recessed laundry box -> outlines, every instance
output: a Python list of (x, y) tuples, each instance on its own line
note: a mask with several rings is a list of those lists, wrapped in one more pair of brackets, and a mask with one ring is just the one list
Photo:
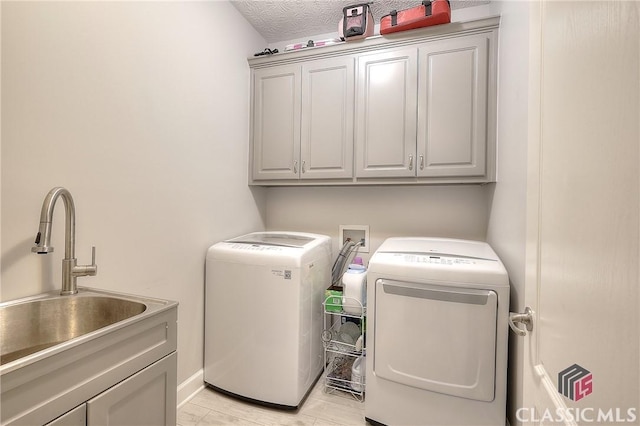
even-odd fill
[(323, 235), (294, 232), (258, 232), (217, 243), (208, 249), (206, 261), (205, 349), (204, 379), (209, 386), (226, 394), (259, 403), (286, 409), (294, 409), (298, 407), (323, 370), (322, 325), (322, 305), (325, 290), (331, 282), (331, 238)]
[(383, 243), (370, 260), (368, 278), (367, 383), (365, 405), (365, 416), (369, 422), (396, 425), (504, 425), (506, 418), (506, 386), (509, 286), (507, 273), (502, 263), (488, 244), (475, 241), (429, 238), (390, 238)]

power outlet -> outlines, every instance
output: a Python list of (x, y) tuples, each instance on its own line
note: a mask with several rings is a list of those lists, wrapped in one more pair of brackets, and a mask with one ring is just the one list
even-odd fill
[(339, 229), (340, 243), (340, 248), (347, 239), (356, 242), (364, 240), (364, 244), (358, 247), (358, 252), (365, 253), (369, 253), (369, 225), (340, 225)]

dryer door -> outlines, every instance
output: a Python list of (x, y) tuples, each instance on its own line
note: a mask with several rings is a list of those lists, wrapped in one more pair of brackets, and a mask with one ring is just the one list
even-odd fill
[(373, 369), (377, 377), (431, 391), (482, 401), (492, 401), (494, 397), (496, 338), (497, 295), (494, 291), (463, 288), (433, 284), (425, 284), (383, 279), (378, 279), (375, 283), (374, 336)]

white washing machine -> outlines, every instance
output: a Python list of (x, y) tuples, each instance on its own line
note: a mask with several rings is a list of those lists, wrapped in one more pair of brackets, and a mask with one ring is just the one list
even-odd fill
[(506, 395), (509, 283), (507, 273), (501, 261), (487, 243), (473, 241), (433, 238), (388, 238), (370, 259), (367, 282), (368, 300), (365, 418), (372, 424), (405, 425), (506, 425)]
[(321, 373), (323, 358), (321, 338), (324, 291), (331, 283), (331, 237), (316, 234), (289, 232), (260, 232), (246, 235), (216, 244), (209, 248), (206, 259), (205, 349), (204, 381), (218, 391), (254, 402), (286, 409), (297, 409)]

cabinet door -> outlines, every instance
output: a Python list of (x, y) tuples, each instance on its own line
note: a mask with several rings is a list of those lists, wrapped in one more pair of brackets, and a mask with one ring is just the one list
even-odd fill
[(301, 179), (320, 178), (349, 178), (353, 176), (353, 134), (354, 74), (354, 59), (350, 57), (332, 59), (318, 60), (302, 64), (302, 75), (301, 172)]
[(418, 176), (433, 177), (461, 177), (482, 176), (486, 174), (487, 126), (487, 104), (489, 35), (473, 35), (425, 44), (419, 51), (418, 138)]
[(87, 411), (86, 404), (81, 404), (81, 405), (73, 409), (52, 421), (46, 424), (46, 426), (86, 426), (86, 413)]
[(131, 426), (154, 425), (176, 425), (177, 364), (177, 354), (174, 352), (87, 402), (87, 425), (126, 425)]
[(299, 174), (300, 138), (300, 65), (287, 65), (270, 68), (254, 70), (253, 78), (253, 180), (278, 179), (297, 179)]
[(358, 61), (358, 81), (356, 103), (356, 176), (361, 177), (398, 177), (415, 176), (417, 93), (417, 49), (407, 48), (396, 50), (390, 50), (375, 54), (359, 56)]

